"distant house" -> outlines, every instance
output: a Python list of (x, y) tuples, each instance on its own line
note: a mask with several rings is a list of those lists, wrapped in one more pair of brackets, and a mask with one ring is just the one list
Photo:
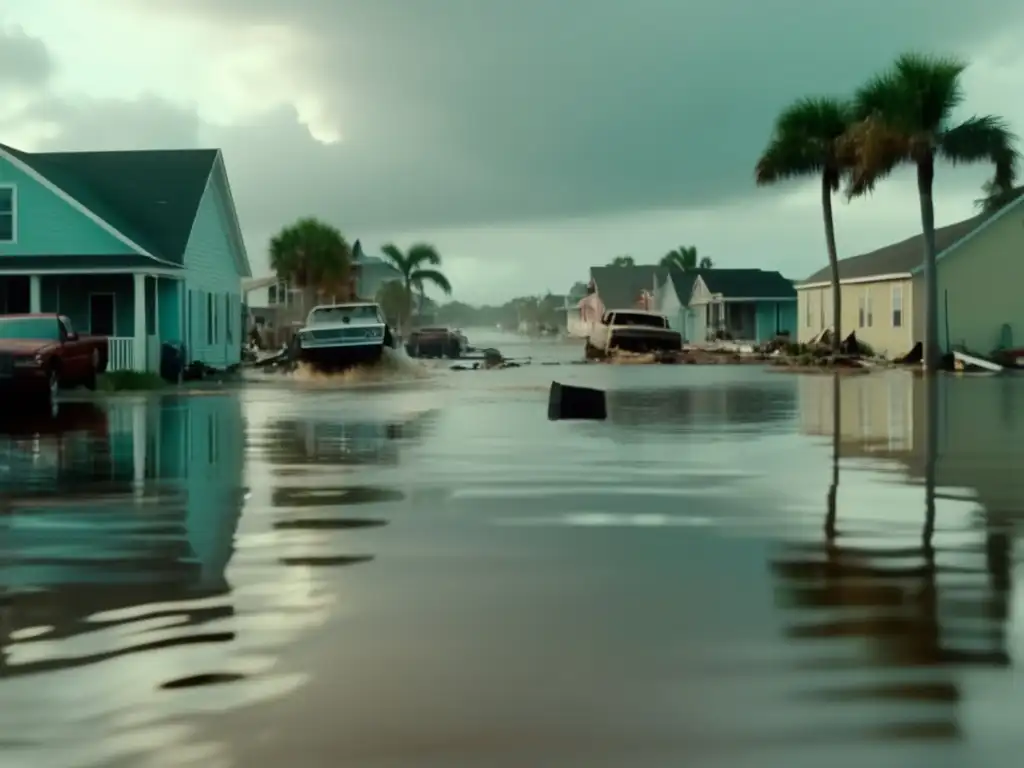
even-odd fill
[(182, 150), (28, 153), (0, 144), (0, 313), (58, 312), (69, 317), (74, 330), (109, 337), (111, 369), (157, 370), (162, 342), (184, 342), (187, 359), (220, 368), (239, 362), (244, 329), (240, 280), (251, 273), (222, 154), (219, 150)]
[(568, 330), (570, 335), (582, 337), (587, 335), (593, 323), (598, 322), (606, 310), (632, 308), (653, 309), (653, 299), (657, 275), (663, 271), (661, 267), (650, 265), (614, 266), (590, 267), (589, 293), (577, 303), (577, 312), (568, 312)]
[(783, 277), (779, 272), (756, 269), (711, 269), (700, 271), (693, 282), (686, 318), (687, 326), (684, 336), (689, 340), (700, 342), (721, 332), (738, 341), (763, 342), (780, 333), (795, 335), (797, 322), (797, 295), (793, 282)]
[(653, 299), (653, 308), (667, 317), (670, 327), (681, 332), (685, 341), (702, 341), (705, 339), (694, 339), (689, 336), (693, 331), (693, 321), (690, 315), (689, 306), (695, 280), (702, 270), (684, 270), (677, 268), (671, 268), (660, 271), (656, 283)]
[[(935, 230), (939, 292), (939, 335), (942, 348), (964, 347), (984, 354), (1001, 348), (1024, 346), (1024, 306), (1019, 295), (1024, 271), (1024, 188), (995, 214), (984, 214)], [(893, 357), (908, 352), (924, 335), (923, 235), (916, 235), (900, 242), (839, 261), (842, 310), (842, 333), (856, 331), (857, 337), (879, 352)], [(830, 270), (825, 266), (798, 285), (799, 340), (807, 342), (832, 324)]]

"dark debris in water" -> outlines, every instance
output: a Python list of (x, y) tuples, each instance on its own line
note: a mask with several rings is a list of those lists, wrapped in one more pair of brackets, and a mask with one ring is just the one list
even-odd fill
[(284, 565), (289, 566), (332, 567), (336, 567), (349, 566), (369, 562), (375, 559), (373, 555), (359, 555), (353, 556), (350, 555), (346, 556), (312, 556), (302, 557), (300, 556), (280, 558), (278, 562)]
[(313, 489), (284, 487), (274, 489), (272, 496), (272, 504), (276, 507), (322, 507), (369, 503), (392, 502), (404, 499), (404, 494), (397, 490), (367, 486), (350, 486), (348, 487), (318, 488)]
[(237, 673), (229, 673), (219, 672), (217, 673), (203, 673), (176, 679), (167, 682), (161, 685), (161, 689), (166, 690), (175, 690), (179, 689), (221, 684), (238, 681), (244, 679), (244, 675)]
[(303, 519), (283, 520), (274, 522), (274, 528), (285, 530), (291, 529), (298, 530), (341, 530), (380, 527), (387, 525), (388, 521), (380, 519), (366, 518), (301, 518)]

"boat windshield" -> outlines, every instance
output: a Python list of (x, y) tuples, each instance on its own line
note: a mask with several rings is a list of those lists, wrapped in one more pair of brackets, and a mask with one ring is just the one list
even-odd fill
[(311, 315), (310, 320), (311, 324), (339, 323), (348, 323), (355, 321), (362, 323), (371, 322), (381, 322), (376, 305), (356, 305), (351, 306), (322, 307), (315, 309)]

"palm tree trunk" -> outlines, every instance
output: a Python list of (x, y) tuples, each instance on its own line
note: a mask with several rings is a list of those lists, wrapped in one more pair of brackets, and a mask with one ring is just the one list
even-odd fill
[(832, 476), (827, 495), (827, 512), (825, 522), (825, 532), (828, 541), (833, 541), (836, 536), (837, 506), (837, 496), (840, 473), (839, 468), (841, 453), (841, 382), (839, 373), (834, 373), (832, 384), (832, 424), (833, 440), (832, 463)]
[[(934, 160), (932, 156), (917, 163), (917, 176), (924, 246), (923, 270), (925, 289), (925, 324), (923, 344), (923, 363), (925, 372), (937, 371), (939, 359), (938, 285), (937, 280), (934, 211), (932, 194), (934, 171)], [(909, 318), (903, 317), (903, 323), (908, 322)]]
[(832, 183), (827, 173), (822, 175), (822, 207), (827, 250), (831, 275), (832, 320), (831, 351), (834, 356), (839, 354), (842, 339), (841, 332), (841, 290), (832, 205)]

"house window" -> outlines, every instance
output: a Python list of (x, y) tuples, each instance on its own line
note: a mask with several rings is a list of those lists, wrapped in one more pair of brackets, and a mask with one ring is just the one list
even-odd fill
[(232, 302), (230, 293), (226, 293), (224, 296), (225, 318), (225, 334), (227, 343), (232, 341)]
[(206, 296), (206, 317), (207, 345), (213, 345), (215, 337), (214, 314), (214, 299), (213, 295), (208, 293)]
[(892, 288), (892, 327), (897, 328), (902, 327), (903, 315), (903, 298), (902, 285), (894, 285)]
[(870, 288), (866, 289), (865, 303), (866, 307), (866, 327), (871, 328), (873, 324), (873, 303)]
[(826, 309), (825, 292), (823, 288), (819, 297), (819, 321), (820, 319), (819, 327), (823, 329), (826, 328)]
[(805, 321), (806, 327), (811, 328), (813, 321), (812, 300), (814, 295), (811, 291), (807, 291), (806, 294)]
[(858, 328), (865, 328), (867, 310), (866, 303), (867, 303), (867, 299), (866, 295), (860, 295), (858, 299)]
[(17, 239), (17, 192), (15, 187), (10, 185), (0, 187), (0, 243), (14, 243)]
[(276, 305), (277, 301), (277, 285), (270, 285), (268, 289), (268, 305)]

